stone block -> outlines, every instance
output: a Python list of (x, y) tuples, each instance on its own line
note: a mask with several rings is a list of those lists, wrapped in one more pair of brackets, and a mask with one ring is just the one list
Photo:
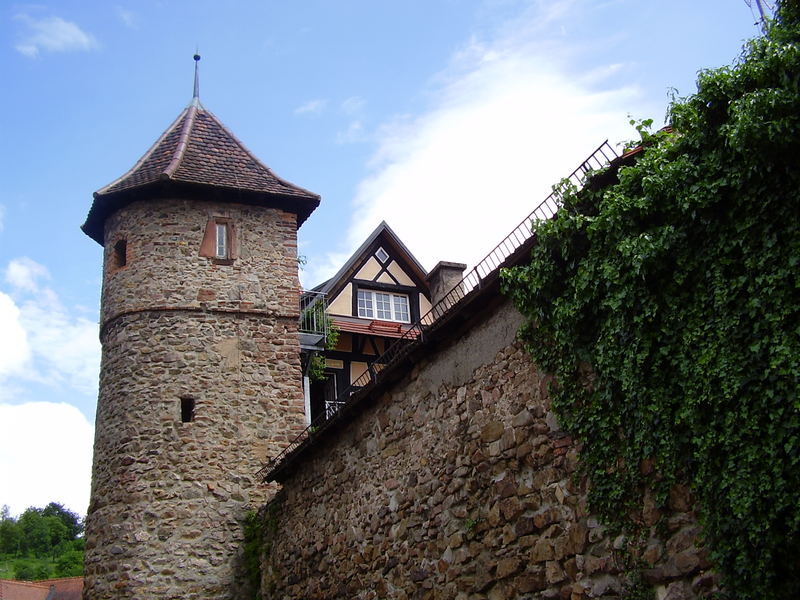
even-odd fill
[(482, 442), (487, 443), (499, 440), (503, 434), (505, 430), (504, 424), (499, 421), (491, 421), (482, 427), (480, 437)]
[(496, 573), (497, 579), (503, 579), (515, 574), (524, 566), (521, 560), (517, 558), (507, 558), (498, 560)]
[(544, 568), (538, 569), (529, 569), (524, 573), (515, 578), (515, 585), (518, 591), (522, 593), (529, 593), (542, 591), (548, 587), (548, 584)]
[(553, 560), (555, 555), (552, 543), (549, 539), (539, 538), (537, 542), (534, 545), (530, 553), (530, 561), (533, 563), (540, 563)]
[(518, 497), (513, 496), (501, 500), (499, 504), (500, 511), (503, 517), (507, 521), (512, 521), (522, 514), (524, 507)]
[(554, 561), (547, 561), (545, 565), (545, 571), (547, 583), (551, 585), (562, 582), (567, 577), (561, 565), (558, 561), (552, 560)]

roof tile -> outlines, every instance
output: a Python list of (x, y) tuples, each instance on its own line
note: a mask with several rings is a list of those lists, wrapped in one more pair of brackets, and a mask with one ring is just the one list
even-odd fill
[[(298, 214), (298, 227), (319, 204), (319, 196), (279, 177), (260, 161), (210, 112), (194, 100), (166, 130), (142, 158), (124, 175), (96, 192), (95, 199), (83, 228), (86, 233), (98, 242), (103, 243), (102, 225), (106, 218), (125, 203), (120, 200), (147, 186), (164, 185), (187, 185), (249, 193), (254, 198), (260, 198), (259, 204), (270, 204), (269, 198), (275, 199), (277, 205)], [(241, 193), (234, 198), (241, 202)]]

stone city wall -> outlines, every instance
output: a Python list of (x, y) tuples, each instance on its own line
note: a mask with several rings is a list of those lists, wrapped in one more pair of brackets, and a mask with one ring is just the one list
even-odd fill
[(263, 512), (267, 537), (262, 572), (262, 594), (265, 599), (380, 598), (457, 598), (461, 599), (550, 598), (570, 599), (630, 597), (638, 587), (663, 600), (691, 599), (705, 595), (716, 583), (698, 539), (699, 531), (686, 489), (677, 487), (670, 496), (670, 509), (657, 533), (658, 511), (649, 497), (640, 516), (650, 533), (636, 545), (610, 534), (586, 508), (586, 484), (574, 481), (579, 447), (559, 426), (549, 408), (546, 379), (513, 337), (522, 318), (506, 303), (496, 313), (448, 348), (433, 355), (370, 405), (344, 429), (325, 439), (287, 475), (282, 492)]

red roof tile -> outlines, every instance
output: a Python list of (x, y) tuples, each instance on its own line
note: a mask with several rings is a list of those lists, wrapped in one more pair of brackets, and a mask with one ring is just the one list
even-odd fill
[(82, 596), (84, 579), (81, 577), (71, 577), (67, 578), (63, 578), (44, 580), (40, 582), (54, 587), (54, 594), (47, 600), (81, 600)]
[(304, 222), (319, 203), (319, 196), (280, 178), (254, 156), (220, 121), (197, 101), (193, 101), (178, 117), (139, 161), (123, 176), (97, 191), (83, 230), (99, 243), (103, 244), (103, 226), (105, 219), (115, 211), (131, 201), (143, 197), (140, 193), (145, 189), (199, 194), (211, 190), (218, 199), (283, 208), (298, 215), (298, 226)]
[(353, 318), (344, 318), (332, 316), (331, 321), (340, 331), (385, 337), (398, 338), (405, 336), (411, 339), (415, 339), (418, 335), (418, 331), (407, 324), (376, 320), (369, 320)]
[(32, 581), (25, 581), (0, 579), (0, 600), (81, 600), (83, 587), (83, 577), (70, 577)]
[(46, 600), (50, 587), (39, 582), (35, 582), (11, 580), (0, 580), (0, 600)]

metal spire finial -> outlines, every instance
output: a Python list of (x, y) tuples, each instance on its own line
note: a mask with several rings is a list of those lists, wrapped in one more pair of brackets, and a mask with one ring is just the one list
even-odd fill
[(199, 71), (198, 64), (201, 57), (196, 51), (193, 57), (195, 64), (194, 80), (193, 97), (193, 102), (199, 102)]

